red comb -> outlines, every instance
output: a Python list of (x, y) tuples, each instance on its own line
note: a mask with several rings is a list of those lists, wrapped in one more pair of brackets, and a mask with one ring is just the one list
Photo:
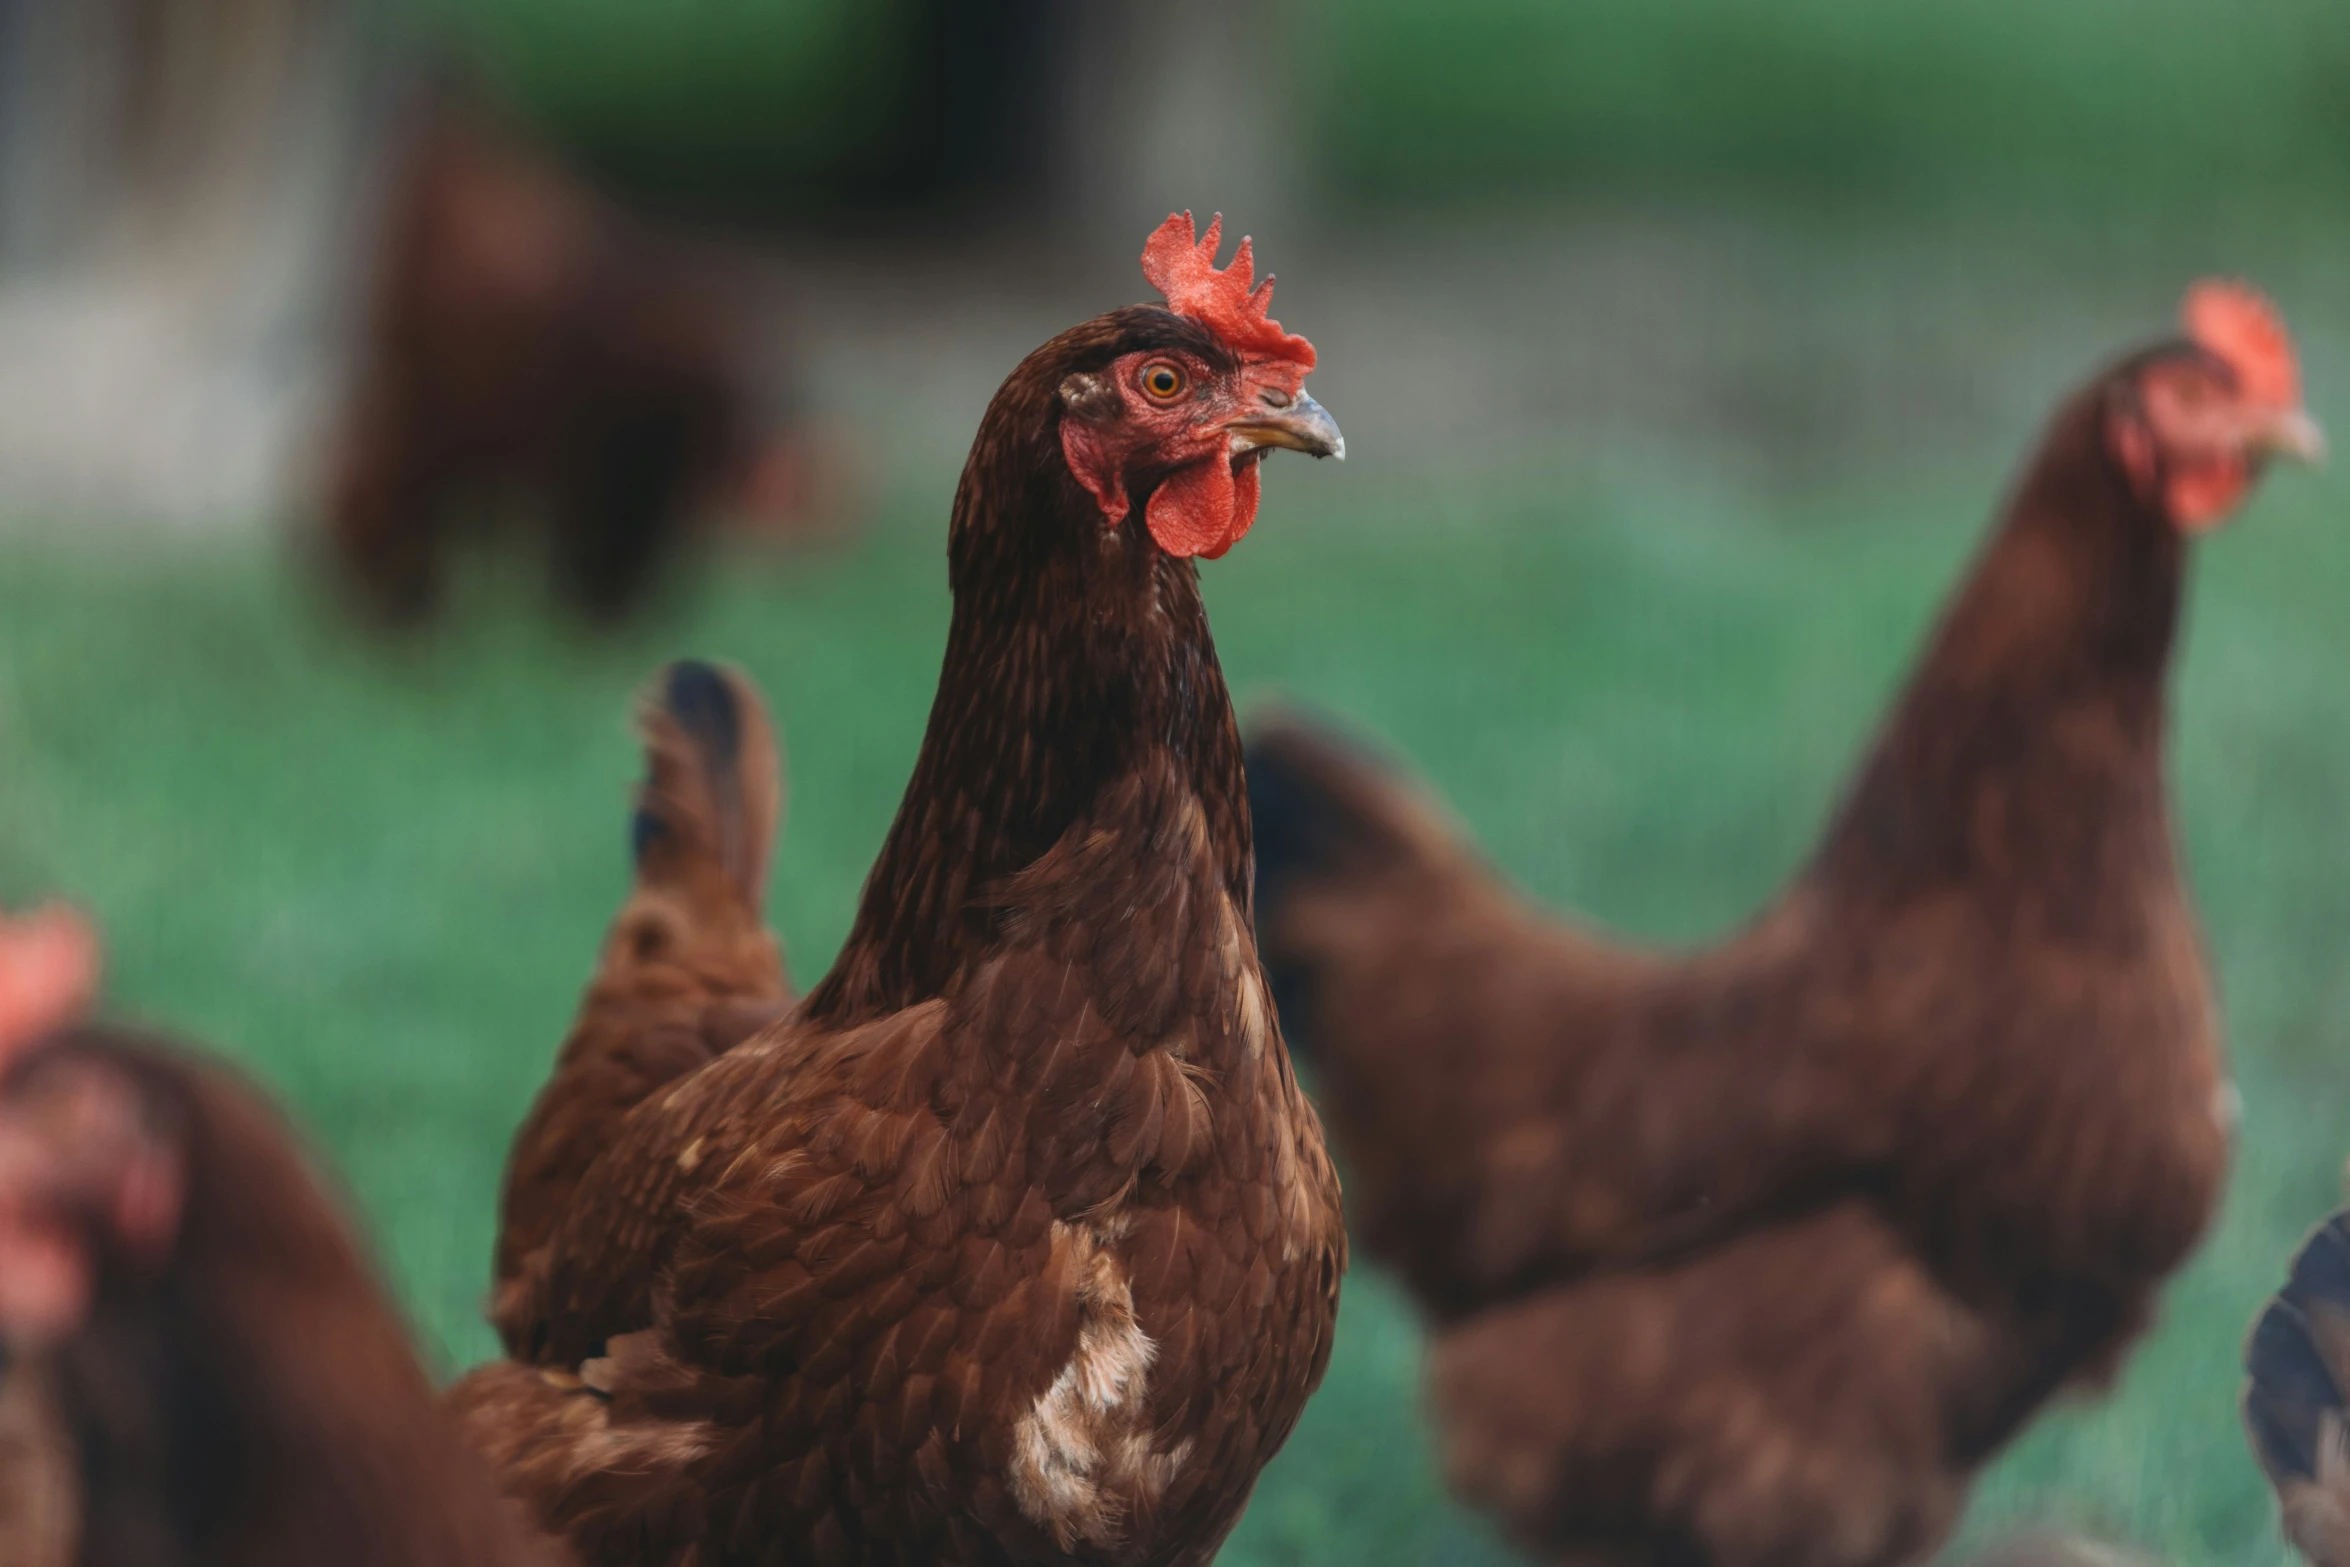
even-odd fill
[(1176, 312), (1204, 322), (1236, 350), (1255, 355), (1289, 360), (1310, 371), (1316, 362), (1315, 350), (1305, 338), (1287, 333), (1266, 314), (1275, 280), (1270, 276), (1252, 287), (1253, 267), (1251, 240), (1243, 237), (1229, 266), (1219, 271), (1214, 262), (1221, 235), (1221, 214), (1213, 216), (1205, 234), (1195, 240), (1191, 213), (1172, 214), (1152, 235), (1140, 259), (1144, 275)]
[(97, 986), (101, 957), (97, 932), (77, 914), (61, 907), (50, 907), (22, 917), (0, 914), (0, 1066), (79, 1014), (89, 1003)]
[(2191, 286), (2182, 305), (2182, 319), (2191, 341), (2230, 364), (2247, 399), (2270, 407), (2294, 409), (2301, 401), (2300, 378), (2293, 344), (2275, 307), (2258, 291), (2239, 281), (2208, 279)]

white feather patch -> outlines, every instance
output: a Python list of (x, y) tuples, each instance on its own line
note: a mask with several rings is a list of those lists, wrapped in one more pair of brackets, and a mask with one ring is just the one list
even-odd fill
[(1147, 1377), (1158, 1348), (1136, 1319), (1129, 1282), (1101, 1229), (1054, 1223), (1055, 1253), (1072, 1252), (1080, 1326), (1072, 1356), (1016, 1427), (1008, 1478), (1010, 1494), (1025, 1516), (1051, 1531), (1062, 1550), (1114, 1544), (1134, 1507), (1156, 1501), (1181, 1464), (1188, 1444), (1169, 1454), (1154, 1449), (1146, 1429)]

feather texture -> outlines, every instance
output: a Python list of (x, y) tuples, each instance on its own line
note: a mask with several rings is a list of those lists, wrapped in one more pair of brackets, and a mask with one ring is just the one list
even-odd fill
[(2217, 1019), (2163, 789), (2164, 682), (2181, 591), (2184, 539), (2114, 456), (2107, 420), (2145, 365), (2183, 349), (2158, 350), (2102, 376), (2064, 407), (1805, 869), (1778, 901), (1718, 946), (1682, 955), (1636, 949), (1531, 907), (1476, 856), (1454, 823), (1377, 761), (1294, 718), (1267, 723), (1250, 745), (1268, 964), (1349, 1170), (1351, 1210), (1367, 1250), (1397, 1268), (1440, 1325), (1431, 1373), (1456, 1485), (1546, 1552), (1730, 1564), (1876, 1567), (1925, 1554), (1947, 1533), (1973, 1473), (2059, 1388), (2108, 1376), (2211, 1217), (2232, 1138)]
[(491, 1315), (510, 1351), (529, 1356), (543, 1328), (532, 1307), (547, 1244), (577, 1185), (638, 1103), (780, 1017), (793, 1000), (779, 951), (763, 920), (767, 875), (782, 807), (782, 783), (773, 730), (757, 692), (739, 672), (685, 660), (661, 672), (639, 703), (647, 769), (632, 823), (636, 881), (610, 932), (577, 1020), (511, 1149), (503, 1190)]
[(1248, 824), (1239, 741), (1191, 565), (1156, 548), (1135, 509), (1113, 526), (1064, 463), (1058, 429), (1063, 384), (1136, 350), (1167, 345), (1216, 364), (1232, 357), (1200, 323), (1139, 306), (1078, 327), (1030, 355), (990, 405), (958, 493), (949, 556), (956, 612), (922, 755), (840, 958), (792, 1015), (653, 1092), (627, 1113), (567, 1198), (517, 1307), (516, 1360), (476, 1370), (451, 1396), (514, 1490), (590, 1558), (661, 1562), (1199, 1562), (1211, 1557), (1326, 1366), (1344, 1253), (1335, 1179), (1273, 1021), (1250, 925)]

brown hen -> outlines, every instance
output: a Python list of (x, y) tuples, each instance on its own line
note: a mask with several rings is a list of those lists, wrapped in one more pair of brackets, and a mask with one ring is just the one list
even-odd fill
[(1312, 349), (1267, 320), (1244, 256), (1224, 273), (1179, 217), (1154, 236), (1144, 266), (1171, 306), (1118, 309), (1054, 338), (1015, 369), (988, 408), (957, 493), (948, 548), (954, 610), (942, 679), (915, 773), (836, 966), (788, 1019), (673, 1082), (624, 1119), (520, 1279), (529, 1306), (502, 1324), (530, 1357), (476, 1370), (452, 1397), (510, 1486), (592, 1561), (659, 1562), (1186, 1563), (1211, 1557), (1326, 1367), (1344, 1253), (1336, 1183), (1274, 1021), (1252, 939), (1250, 827), (1237, 734), (1191, 557), (1222, 554), (1254, 520), (1260, 458), (1276, 445), (1336, 455), (1337, 428), (1301, 387)]
[(789, 483), (792, 452), (771, 439), (748, 349), (755, 321), (743, 288), (710, 258), (640, 226), (486, 117), (435, 107), (401, 150), (390, 186), (353, 383), (333, 450), (327, 534), (335, 567), (369, 610), (394, 623), (422, 619), (440, 602), (451, 543), (472, 516), (490, 522), (517, 505), (544, 529), (558, 592), (591, 620), (619, 619), (648, 599), (706, 508), (735, 502), (787, 503), (791, 497), (761, 493)]
[(349, 1224), (261, 1095), (224, 1067), (124, 1030), (82, 1026), (48, 1038), (0, 1040), (0, 1059), (19, 1056), (0, 1090), (0, 1309), (0, 1558), (15, 1567), (301, 1567), (328, 1561), (359, 1567), (557, 1567), (571, 1558), (494, 1488), (455, 1431)]
[(2210, 285), (2191, 296), (2188, 334), (2105, 372), (2063, 406), (1810, 863), (1776, 904), (1716, 948), (1680, 955), (1621, 946), (1531, 907), (1478, 859), (1449, 820), (1372, 761), (1295, 721), (1268, 723), (1249, 749), (1267, 963), (1347, 1167), (1358, 1238), (1403, 1277), (1437, 1322), (1432, 1388), (1456, 1487), (1557, 1558), (1860, 1567), (1915, 1557), (1943, 1538), (1973, 1473), (2059, 1387), (2109, 1374), (2209, 1219), (2227, 1160), (2233, 1109), (2199, 936), (2179, 875), (2163, 778), (2164, 692), (2190, 536), (2226, 516), (2270, 453), (2314, 450), (2287, 342), (2263, 303), (2241, 289)]

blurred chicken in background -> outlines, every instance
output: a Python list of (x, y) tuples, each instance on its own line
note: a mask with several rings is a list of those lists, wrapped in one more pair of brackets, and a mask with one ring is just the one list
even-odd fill
[[(1182, 181), (1206, 124), (1224, 165), (1252, 172), (1222, 195), (1261, 193), (1291, 162), (1255, 110), (1254, 75), (1222, 62), (1203, 31), (1136, 4), (1079, 7), (1066, 0), (900, 0), (877, 7), (763, 5), (696, 20), (655, 56), (602, 12), (570, 23), (516, 4), (489, 15), (418, 0), (371, 6), (347, 0), (0, 0), (0, 499), (88, 518), (212, 529), (291, 519), (377, 621), (418, 621), (441, 600), (456, 537), (527, 521), (545, 537), (558, 595), (590, 621), (615, 621), (652, 599), (713, 524), (764, 542), (832, 532), (859, 508), (855, 448), (820, 406), (804, 421), (785, 328), (782, 250), (818, 230), (924, 231), (926, 253), (952, 254), (1011, 223), (1139, 219), (1164, 207), (1135, 188)], [(583, 60), (588, 102), (561, 72), (515, 68), (516, 60)], [(533, 26), (565, 31), (562, 51), (513, 43)]]
[(2181, 337), (2132, 354), (2063, 404), (1812, 858), (1781, 899), (1723, 944), (1684, 955), (1637, 950), (1551, 918), (1510, 890), (1441, 813), (1368, 759), (1295, 720), (1261, 727), (1248, 755), (1267, 966), (1348, 1170), (1349, 1220), (1438, 1322), (1432, 1392), (1454, 1486), (1559, 1558), (1880, 1567), (1933, 1549), (1956, 1519), (1972, 1476), (2060, 1389), (2108, 1383), (2213, 1214), (2235, 1117), (2200, 936), (2178, 868), (2165, 782), (2166, 687), (2190, 541), (2227, 521), (2271, 458), (2319, 456), (2291, 343), (2265, 300), (2233, 283), (2190, 292)]
[(756, 296), (740, 269), (646, 230), (485, 114), (438, 103), (402, 139), (372, 264), (375, 280), (331, 481), (330, 538), (339, 571), (380, 617), (409, 622), (431, 611), (441, 595), (451, 537), (467, 520), (494, 524), (523, 509), (545, 530), (557, 592), (589, 620), (613, 621), (647, 600), (695, 527), (718, 513), (783, 533), (806, 523), (805, 452), (780, 430), (761, 381), (769, 363)]
[(73, 1020), (96, 986), (97, 942), (78, 918), (56, 912), (0, 922), (0, 1555), (11, 1567), (289, 1567), (335, 1560), (361, 1567), (558, 1567), (566, 1558), (494, 1492), (436, 1407), (429, 1379), (338, 1198), (328, 1194), (277, 1112), (238, 1073), (159, 1038)]

